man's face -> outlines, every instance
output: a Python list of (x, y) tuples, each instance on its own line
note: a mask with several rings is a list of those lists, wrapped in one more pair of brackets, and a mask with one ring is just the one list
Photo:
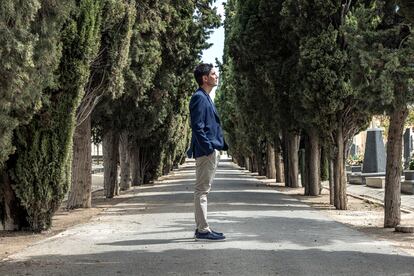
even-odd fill
[(205, 76), (203, 76), (203, 80), (204, 84), (210, 87), (214, 87), (217, 86), (218, 82), (218, 77), (216, 72), (214, 68), (209, 72), (209, 75)]

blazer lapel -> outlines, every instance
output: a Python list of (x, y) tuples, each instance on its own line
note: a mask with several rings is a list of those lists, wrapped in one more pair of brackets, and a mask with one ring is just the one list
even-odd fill
[(210, 104), (213, 110), (217, 121), (220, 123), (220, 121), (218, 113), (214, 104), (210, 96), (201, 89), (200, 89), (203, 94), (207, 97)]

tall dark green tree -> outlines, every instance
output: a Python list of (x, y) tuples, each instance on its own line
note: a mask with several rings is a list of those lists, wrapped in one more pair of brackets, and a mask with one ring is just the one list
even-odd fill
[[(32, 230), (39, 231), (49, 228), (51, 224), (51, 217), (58, 208), (70, 182), (71, 147), (75, 112), (83, 93), (83, 89), (88, 76), (88, 61), (91, 57), (95, 43), (93, 38), (99, 25), (99, 20), (88, 21), (95, 18), (96, 14), (94, 8), (91, 9), (90, 1), (83, 1), (76, 4), (69, 2), (62, 4), (52, 3), (44, 1), (38, 14), (38, 18), (32, 28), (38, 32), (42, 45), (50, 45), (54, 50), (59, 62), (58, 68), (54, 72), (54, 83), (49, 84), (42, 92), (42, 106), (38, 113), (34, 116), (28, 125), (19, 127), (15, 133), (15, 141), (16, 151), (7, 163), (8, 176), (16, 198), (21, 207), (12, 211), (23, 215), (18, 222), (14, 221), (16, 227), (29, 225)], [(40, 48), (38, 54), (42, 54), (47, 48)], [(80, 45), (89, 45), (85, 48), (79, 48)], [(52, 52), (47, 52), (48, 56), (54, 56)]]
[[(100, 47), (98, 53), (90, 65), (90, 75), (81, 104), (77, 111), (77, 126), (74, 137), (73, 179), (69, 195), (68, 208), (91, 207), (91, 167), (92, 163), (91, 156), (91, 122), (93, 113), (98, 122), (94, 124), (102, 129), (100, 122), (107, 123), (104, 129), (111, 129), (111, 120), (107, 121), (99, 119), (103, 116), (111, 117), (111, 111), (107, 106), (114, 98), (118, 98), (123, 94), (124, 80), (124, 71), (128, 64), (128, 57), (132, 32), (132, 26), (135, 21), (136, 9), (134, 0), (117, 1), (113, 0), (107, 0), (102, 3), (102, 22), (99, 35)], [(109, 197), (115, 192), (117, 175), (116, 171), (118, 159), (118, 155), (114, 148), (118, 148), (118, 135), (109, 130), (107, 137), (111, 143), (105, 140), (105, 145), (109, 147), (109, 151), (105, 150), (104, 157), (106, 162), (104, 183)], [(102, 108), (96, 112), (95, 107), (100, 104)]]
[(236, 0), (228, 0), (225, 5), (225, 14), (224, 29), (225, 37), (223, 55), (223, 64), (220, 65), (220, 79), (219, 86), (216, 93), (216, 106), (220, 113), (225, 137), (227, 142), (230, 146), (229, 149), (229, 153), (233, 158), (234, 161), (241, 165), (246, 166), (245, 158), (250, 155), (247, 148), (244, 143), (244, 134), (243, 129), (241, 126), (241, 119), (236, 102), (236, 98), (235, 94), (236, 86), (233, 81), (234, 77), (234, 67), (232, 58), (229, 53), (230, 41), (230, 37), (234, 23), (236, 12)]
[[(267, 84), (264, 90), (265, 95), (268, 95), (263, 104), (264, 108), (263, 120), (267, 121), (266, 128), (272, 135), (276, 149), (283, 146), (283, 150), (286, 186), (293, 187), (299, 187), (298, 176), (298, 157), (300, 125), (292, 108), (296, 102), (296, 98), (292, 94), (299, 80), (297, 72), (293, 67), (297, 59), (297, 55), (295, 55), (292, 38), (285, 35), (283, 28), (283, 19), (280, 15), (283, 5), (283, 1), (276, 2), (260, 1), (259, 6), (258, 15), (260, 19), (259, 31), (263, 33), (260, 37), (260, 49), (262, 61), (257, 64), (263, 77), (263, 82)], [(280, 144), (281, 133), (283, 138), (283, 144)], [(266, 30), (275, 30), (270, 32)], [(269, 119), (269, 110), (271, 116)]]
[(92, 116), (93, 126), (102, 130), (102, 136), (104, 164), (104, 188), (106, 197), (111, 198), (119, 193), (118, 180), (119, 144), (119, 134), (116, 125), (116, 119), (117, 115), (113, 106), (114, 99), (118, 99), (124, 94), (125, 78), (125, 71), (128, 65), (128, 59), (132, 34), (132, 29), (135, 22), (136, 14), (136, 4), (135, 0), (132, 1), (127, 0), (123, 1), (109, 1), (106, 13), (104, 9), (106, 25), (102, 37), (101, 47), (105, 47), (98, 66), (95, 78), (92, 82), (102, 90), (102, 100), (93, 111)]
[(233, 31), (229, 33), (228, 45), (228, 53), (232, 59), (234, 75), (236, 77), (232, 80), (237, 88), (233, 91), (236, 93), (235, 101), (240, 111), (240, 117), (247, 143), (249, 152), (255, 168), (260, 174), (265, 175), (267, 167), (265, 163), (267, 149), (265, 145), (268, 140), (272, 140), (272, 125), (271, 120), (263, 120), (268, 115), (268, 111), (272, 109), (272, 101), (264, 91), (266, 84), (261, 76), (265, 75), (260, 66), (251, 66), (251, 64), (262, 64), (267, 56), (264, 54), (259, 54), (265, 47), (260, 43), (265, 43), (265, 38), (266, 34), (262, 31), (260, 21), (258, 17), (259, 1), (246, 1), (244, 2), (237, 2), (236, 9), (236, 13), (233, 19)]
[[(130, 189), (130, 165), (133, 158), (137, 158), (137, 151), (138, 144), (133, 139), (134, 133), (141, 134), (145, 133), (147, 129), (151, 131), (152, 126), (151, 122), (152, 118), (144, 118), (144, 110), (150, 107), (145, 103), (148, 99), (147, 91), (154, 86), (155, 75), (162, 62), (160, 37), (162, 32), (166, 31), (166, 22), (162, 20), (162, 13), (164, 13), (167, 7), (167, 3), (162, 3), (150, 1), (137, 1), (137, 18), (134, 24), (129, 56), (129, 65), (125, 72), (125, 95), (114, 105), (120, 115), (118, 125), (121, 133), (120, 150), (120, 159), (125, 161), (121, 163), (121, 178), (120, 189), (125, 190)], [(137, 177), (139, 170), (135, 167), (133, 181), (137, 182)], [(150, 123), (145, 126), (141, 125), (146, 122)], [(135, 113), (141, 111), (140, 115)], [(137, 164), (138, 159), (133, 163)], [(130, 155), (134, 152), (136, 155)]]
[[(34, 114), (42, 107), (42, 92), (45, 87), (52, 84), (54, 80), (53, 72), (57, 66), (59, 58), (59, 53), (55, 43), (56, 33), (47, 33), (39, 38), (38, 33), (40, 29), (32, 29), (38, 19), (37, 15), (42, 13), (41, 6), (41, 1), (27, 1), (23, 3), (16, 3), (12, 1), (3, 1), (0, 5), (0, 42), (1, 71), (0, 82), (1, 87), (0, 94), (0, 148), (0, 170), (2, 177), (0, 181), (0, 218), (2, 229), (12, 230), (20, 227), (24, 222), (25, 213), (18, 200), (11, 185), (9, 176), (5, 167), (5, 162), (15, 150), (13, 143), (13, 132), (20, 124), (27, 124)], [(52, 43), (41, 43), (48, 40)], [(49, 56), (52, 51), (55, 55)], [(51, 20), (50, 17), (44, 20)]]
[[(151, 100), (153, 98), (148, 91), (154, 87), (154, 79), (162, 62), (162, 58), (161, 33), (165, 32), (167, 22), (163, 21), (162, 15), (168, 10), (168, 2), (161, 3), (150, 1), (137, 1), (137, 18), (133, 28), (133, 33), (129, 56), (129, 65), (125, 72), (125, 94), (113, 105), (118, 115), (116, 125), (123, 137), (122, 145), (126, 149), (121, 153), (121, 158), (130, 158), (133, 179), (132, 180), (136, 185), (140, 180), (141, 170), (139, 167), (139, 156), (143, 153), (139, 151), (139, 137), (147, 137), (148, 133), (152, 132), (154, 127), (157, 127), (156, 120), (164, 120), (157, 114), (149, 110), (156, 110), (155, 103), (151, 106)], [(130, 168), (121, 166), (121, 174), (129, 175)], [(128, 189), (130, 184), (121, 183), (121, 189)]]
[(403, 16), (412, 22), (414, 22), (414, 1), (412, 0), (401, 0), (397, 2), (399, 3), (398, 4), (401, 8), (401, 12), (402, 16)]
[[(354, 83), (364, 90), (366, 94), (375, 95), (376, 104), (379, 108), (378, 112), (386, 111), (390, 118), (390, 125), (388, 131), (386, 177), (384, 227), (394, 227), (399, 224), (401, 219), (400, 210), (401, 199), (400, 194), (400, 182), (402, 167), (401, 157), (402, 153), (402, 138), (405, 120), (408, 114), (408, 104), (413, 102), (412, 84), (414, 73), (412, 62), (414, 54), (414, 38), (412, 32), (412, 26), (399, 14), (399, 10), (394, 1), (370, 1), (364, 3), (355, 9), (350, 22), (358, 22), (359, 24), (349, 24), (349, 33), (353, 36), (349, 40), (355, 50), (354, 55)], [(360, 17), (359, 23), (355, 18)], [(367, 96), (364, 101), (368, 102)]]

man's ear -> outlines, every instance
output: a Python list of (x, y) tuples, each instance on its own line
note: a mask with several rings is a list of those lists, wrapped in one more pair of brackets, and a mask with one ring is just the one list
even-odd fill
[(206, 75), (204, 75), (202, 76), (203, 84), (207, 82), (208, 82), (208, 76)]

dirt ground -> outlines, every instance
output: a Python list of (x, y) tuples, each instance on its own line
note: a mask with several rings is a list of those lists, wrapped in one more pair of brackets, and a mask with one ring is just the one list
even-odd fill
[(87, 209), (67, 210), (64, 202), (59, 210), (57, 211), (52, 220), (52, 226), (50, 230), (40, 233), (36, 233), (25, 231), (0, 231), (0, 261), (12, 254), (18, 252), (36, 242), (57, 234), (75, 225), (87, 222), (93, 217), (97, 215), (106, 209), (121, 202), (126, 200), (131, 197), (134, 196), (137, 191), (133, 187), (133, 189), (120, 195), (119, 197), (111, 199), (106, 199), (103, 194), (102, 190), (93, 193), (92, 208)]
[[(333, 219), (350, 227), (372, 236), (379, 240), (385, 240), (408, 253), (414, 255), (414, 233), (403, 233), (395, 232), (393, 228), (383, 228), (384, 218), (384, 208), (380, 204), (357, 198), (348, 195), (348, 210), (336, 210), (333, 206), (329, 204), (329, 190), (323, 189), (321, 196), (314, 197), (308, 196), (303, 196), (304, 190), (303, 188), (286, 188), (281, 184), (271, 185), (271, 186), (282, 193), (290, 195), (318, 210), (324, 212)], [(404, 225), (414, 226), (414, 212), (405, 211), (401, 213), (401, 224)]]

